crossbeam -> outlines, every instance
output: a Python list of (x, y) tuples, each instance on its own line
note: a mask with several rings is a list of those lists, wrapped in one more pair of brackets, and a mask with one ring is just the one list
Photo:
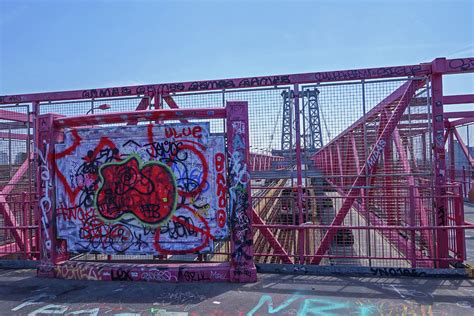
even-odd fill
[[(0, 104), (11, 104), (44, 101), (54, 101), (99, 98), (144, 95), (164, 95), (175, 92), (189, 92), (244, 88), (265, 87), (280, 85), (287, 85), (323, 82), (330, 82), (402, 77), (417, 77), (429, 75), (433, 72), (432, 63), (422, 63), (414, 65), (372, 68), (293, 74), (250, 77), (227, 79), (170, 83), (142, 85), (113, 87), (97, 89), (91, 89), (15, 95), (8, 95), (0, 96)], [(444, 74), (453, 74), (474, 72), (474, 58), (445, 59), (445, 66), (442, 70)]]

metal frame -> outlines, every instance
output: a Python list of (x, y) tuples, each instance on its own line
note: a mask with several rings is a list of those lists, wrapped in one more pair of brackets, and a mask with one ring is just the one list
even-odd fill
[[(277, 169), (296, 170), (296, 215), (301, 225), (305, 216), (304, 203), (307, 194), (304, 190), (303, 179), (309, 171), (301, 167), (306, 163), (302, 156), (308, 153), (301, 148), (301, 138), (305, 139), (306, 130), (310, 131), (314, 147), (321, 149), (311, 157), (319, 168), (327, 173), (321, 176), (338, 191), (344, 201), (331, 225), (319, 229), (326, 229), (325, 236), (315, 255), (308, 255), (306, 234), (311, 226), (315, 229), (318, 225), (298, 226), (298, 240), (295, 255), (289, 252), (277, 233), (261, 214), (254, 209), (249, 216), (254, 219), (258, 231), (269, 244), (274, 256), (287, 263), (294, 262), (305, 263), (309, 257), (314, 264), (333, 255), (328, 254), (331, 242), (351, 207), (358, 209), (360, 213), (366, 212), (368, 227), (376, 227), (411, 260), (413, 267), (422, 261), (431, 261), (434, 267), (447, 267), (452, 260), (452, 247), (448, 244), (451, 221), (448, 209), (448, 200), (452, 194), (460, 194), (449, 186), (447, 176), (445, 143), (447, 139), (460, 138), (454, 131), (445, 134), (445, 129), (472, 122), (473, 112), (444, 113), (444, 105), (474, 103), (474, 94), (454, 96), (442, 96), (442, 79), (444, 75), (474, 72), (474, 58), (445, 59), (437, 58), (433, 62), (416, 65), (270, 76), (119, 87), (18, 95), (0, 96), (0, 104), (33, 103), (33, 117), (28, 118), (13, 111), (1, 110), (0, 117), (14, 121), (33, 123), (35, 127), (34, 140), (38, 147), (44, 149), (41, 139), (56, 140), (46, 128), (53, 125), (57, 128), (73, 124), (75, 120), (92, 125), (98, 123), (97, 118), (119, 121), (118, 114), (95, 115), (78, 118), (56, 118), (50, 115), (39, 120), (40, 102), (105, 99), (138, 96), (142, 98), (137, 107), (138, 112), (129, 112), (129, 124), (135, 124), (144, 117), (144, 111), (154, 100), (155, 108), (162, 108), (164, 100), (172, 112), (155, 112), (145, 119), (160, 123), (168, 117), (186, 122), (189, 118), (209, 118), (211, 115), (196, 116), (192, 114), (194, 110), (180, 109), (174, 97), (212, 91), (251, 91), (256, 88), (278, 86), (293, 89), (293, 94), (288, 96), (285, 108), (289, 118), (294, 104), (295, 116), (283, 122), (282, 149), (287, 149), (295, 155), (286, 167), (282, 167), (286, 159), (282, 156), (249, 153), (249, 168), (256, 176), (258, 172), (277, 173)], [(370, 185), (371, 176), (381, 155), (398, 155), (403, 163), (403, 172), (413, 176), (414, 172), (407, 161), (409, 156), (413, 156), (412, 144), (404, 144), (402, 139), (406, 133), (399, 124), (409, 103), (416, 103), (415, 88), (421, 86), (425, 79), (432, 85), (427, 87), (428, 99), (431, 103), (428, 123), (416, 123), (417, 114), (409, 114), (410, 131), (418, 132), (422, 135), (423, 161), (434, 158), (433, 196), (436, 222), (432, 226), (423, 211), (429, 205), (424, 205), (419, 192), (426, 184), (412, 184), (414, 179), (409, 178), (413, 214), (420, 217), (420, 222), (412, 221), (412, 233), (415, 228), (423, 231), (422, 238), (429, 244), (434, 244), (435, 248), (428, 250), (428, 254), (415, 251), (416, 247), (394, 237), (390, 230), (397, 230), (396, 225), (377, 224), (376, 218), (365, 210), (370, 193), (364, 186)], [(300, 121), (300, 98), (304, 98), (299, 88), (303, 84), (343, 82), (361, 80), (363, 86), (366, 80), (396, 78), (409, 77), (409, 83), (386, 103), (398, 103), (393, 109), (386, 111), (383, 105), (366, 113), (347, 130), (327, 144), (319, 144), (317, 134), (321, 132), (321, 122), (311, 121), (307, 128)], [(365, 123), (373, 115), (379, 116), (376, 147), (382, 150), (371, 148), (366, 139), (352, 133), (362, 124), (365, 136), (367, 129)], [(388, 182), (384, 189), (389, 197), (385, 203), (389, 205), (396, 203), (396, 187)], [(354, 160), (357, 170), (356, 177), (348, 173), (350, 166), (347, 162), (347, 156)], [(459, 211), (461, 206), (456, 207), (456, 227), (462, 230)], [(398, 223), (398, 215), (393, 212), (390, 216), (390, 224)], [(45, 174), (38, 173), (37, 183), (44, 181)], [(349, 142), (351, 150), (345, 151), (344, 138)], [(432, 142), (434, 146), (431, 153), (425, 148)], [(389, 139), (393, 140), (395, 146), (385, 146)], [(369, 164), (358, 159), (365, 156), (369, 158)], [(16, 177), (25, 175), (26, 167)], [(319, 117), (314, 110), (311, 118)], [(458, 233), (456, 240), (460, 241), (462, 236)], [(41, 150), (37, 159), (41, 162)], [(8, 203), (0, 201), (5, 208)], [(390, 170), (391, 166), (387, 165), (384, 169)], [(457, 253), (458, 260), (463, 254)], [(17, 240), (21, 246), (21, 238)]]
[[(117, 271), (126, 271), (128, 280), (144, 280), (143, 274), (158, 270), (170, 276), (160, 281), (196, 281), (185, 276), (190, 274), (199, 275), (198, 280), (213, 281), (250, 282), (256, 281), (256, 271), (253, 259), (251, 197), (247, 167), (249, 160), (248, 133), (248, 111), (246, 102), (228, 102), (225, 108), (190, 109), (176, 110), (149, 110), (121, 113), (112, 113), (70, 117), (64, 117), (53, 114), (39, 115), (39, 142), (40, 170), (37, 193), (40, 198), (37, 212), (41, 214), (41, 262), (38, 268), (38, 276), (81, 279), (88, 279), (92, 276), (100, 280), (111, 280)], [(63, 247), (55, 237), (54, 224), (55, 220), (54, 187), (55, 171), (52, 163), (55, 158), (54, 144), (61, 142), (64, 128), (73, 128), (103, 124), (136, 122), (141, 121), (163, 121), (181, 119), (200, 119), (198, 118), (212, 119), (225, 118), (227, 121), (228, 157), (239, 157), (230, 160), (229, 203), (230, 201), (231, 245), (232, 255), (229, 263), (175, 264), (162, 265), (158, 264), (102, 264), (68, 261), (67, 251), (58, 251)]]

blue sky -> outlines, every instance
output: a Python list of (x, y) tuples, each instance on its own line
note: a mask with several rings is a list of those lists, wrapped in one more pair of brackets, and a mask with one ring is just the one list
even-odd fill
[[(431, 61), (437, 57), (453, 58), (474, 56), (474, 1), (423, 1), (384, 0), (372, 1), (229, 1), (154, 1), (150, 0), (132, 1), (78, 0), (74, 1), (16, 0), (0, 0), (0, 95), (172, 82), (361, 68), (411, 64)], [(444, 86), (445, 94), (473, 93), (474, 74), (445, 77)], [(474, 105), (448, 106), (445, 111), (474, 109)]]
[[(23, 1), (0, 0), (0, 94), (11, 94), (135, 84), (319, 71), (420, 63), (442, 56), (450, 58), (474, 56), (474, 1), (468, 1), (247, 1)], [(446, 93), (466, 93), (474, 84), (473, 75), (455, 77), (446, 79)]]

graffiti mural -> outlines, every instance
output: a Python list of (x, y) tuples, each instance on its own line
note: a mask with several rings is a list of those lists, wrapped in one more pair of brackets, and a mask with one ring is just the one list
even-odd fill
[(116, 220), (129, 213), (134, 215), (140, 221), (150, 225), (157, 224), (166, 220), (176, 208), (177, 198), (177, 187), (174, 175), (168, 166), (158, 161), (150, 161), (141, 166), (141, 160), (139, 156), (131, 155), (128, 159), (118, 162), (110, 162), (103, 165), (99, 168), (100, 187), (96, 193), (95, 206), (99, 213), (104, 219), (111, 220)]
[(134, 254), (180, 254), (213, 252), (215, 240), (227, 239), (229, 234), (227, 209), (225, 141), (222, 136), (211, 135), (209, 123), (188, 124), (121, 126), (66, 130), (64, 137), (64, 142), (55, 146), (55, 158), (51, 161), (56, 171), (56, 199), (58, 238), (66, 240), (68, 251), (79, 253)]

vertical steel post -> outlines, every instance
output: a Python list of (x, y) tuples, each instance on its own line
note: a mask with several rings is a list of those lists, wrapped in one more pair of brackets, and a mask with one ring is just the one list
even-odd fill
[[(33, 164), (29, 164), (29, 169), (33, 168), (33, 166), (37, 166), (38, 162), (39, 134), (39, 125), (40, 103), (36, 101), (32, 103), (33, 127), (32, 131), (33, 133), (32, 137), (33, 141), (33, 147), (32, 145), (33, 155)], [(41, 239), (42, 241), (41, 224), (41, 214), (39, 211), (39, 207), (35, 206), (33, 209), (33, 220), (32, 224), (38, 227), (35, 232), (35, 236), (39, 236), (35, 240), (35, 249), (40, 251)], [(37, 193), (38, 189), (37, 179), (40, 179), (39, 176), (38, 170), (34, 170), (34, 172), (29, 179), (30, 184), (30, 193), (34, 191)], [(35, 182), (36, 186), (33, 188), (31, 188), (31, 183)], [(34, 199), (32, 195), (30, 195), (30, 203)], [(41, 252), (37, 258), (37, 259), (41, 259)], [(30, 153), (28, 153), (29, 157), (28, 156), (29, 160), (31, 157)], [(33, 178), (37, 180), (33, 182)]]
[[(386, 207), (385, 207), (387, 218), (387, 224), (390, 226), (394, 225), (398, 225), (399, 218), (398, 217), (398, 204), (396, 199), (396, 195), (393, 188), (394, 179), (395, 178), (391, 175), (395, 173), (393, 161), (393, 141), (391, 137), (390, 137), (384, 149), (384, 162), (383, 169), (385, 174), (384, 179), (384, 186), (385, 196), (383, 200)], [(402, 144), (400, 150), (404, 150), (403, 146)]]
[[(363, 157), (364, 161), (368, 158), (369, 154), (368, 142), (366, 116), (367, 111), (366, 106), (366, 85), (365, 80), (361, 80), (362, 92), (362, 100), (363, 122), (363, 150), (364, 155)], [(366, 168), (363, 184), (363, 188), (361, 190), (361, 197), (362, 201), (361, 206), (362, 206), (362, 210), (366, 212), (367, 224), (369, 228), (371, 224), (370, 221), (369, 211), (367, 207), (368, 201), (368, 196), (369, 174)], [(372, 262), (371, 258), (372, 254), (371, 243), (371, 230), (367, 229), (366, 239), (367, 247), (367, 254), (369, 258), (369, 266), (372, 267)], [(359, 167), (356, 173), (357, 175), (360, 171)]]
[(12, 175), (12, 140), (11, 125), (9, 125), (8, 136), (8, 156), (9, 174), (9, 179), (11, 179)]
[(414, 186), (412, 183), (409, 187), (409, 203), (410, 207), (409, 212), (409, 224), (410, 228), (413, 228), (410, 230), (411, 242), (410, 256), (409, 259), (410, 259), (412, 268), (416, 268), (416, 251), (415, 246), (416, 248), (415, 230), (413, 229), (416, 225), (416, 212), (415, 195), (415, 191)]
[[(458, 188), (459, 192), (458, 196), (454, 196), (455, 202), (455, 226), (461, 226), (465, 225), (464, 212), (464, 207), (463, 192), (462, 185), (458, 183)], [(455, 249), (460, 261), (462, 262), (466, 259), (465, 246), (465, 228), (456, 228), (456, 245)]]
[(454, 137), (453, 128), (451, 128), (447, 131), (449, 134), (449, 155), (450, 173), (449, 171), (450, 177), (450, 182), (454, 183), (456, 180), (455, 171), (456, 173), (455, 166), (455, 154), (454, 149), (455, 151), (454, 141)]
[(304, 264), (304, 227), (303, 204), (302, 175), (301, 143), (300, 117), (299, 86), (294, 84), (294, 100), (295, 122), (295, 131), (296, 129), (295, 138), (296, 165), (297, 175), (297, 196), (298, 218), (299, 225), (298, 234), (298, 252), (300, 264)]
[(54, 277), (54, 267), (58, 260), (57, 251), (57, 241), (55, 237), (56, 231), (54, 228), (55, 224), (54, 171), (51, 161), (54, 157), (54, 146), (57, 136), (54, 130), (53, 123), (54, 118), (59, 116), (52, 114), (47, 114), (39, 116), (37, 129), (38, 133), (38, 162), (39, 168), (37, 176), (37, 192), (39, 199), (37, 206), (40, 219), (40, 233), (41, 231), (40, 256), (41, 261), (38, 270), (38, 276)]
[(288, 156), (290, 156), (293, 145), (293, 140), (292, 136), (293, 124), (291, 104), (291, 90), (284, 90), (281, 94), (283, 100), (282, 123), (282, 128), (281, 149), (284, 155), (287, 150), (288, 152)]
[[(443, 89), (442, 75), (446, 67), (446, 58), (437, 58), (432, 63), (432, 81), (431, 85), (432, 103), (432, 134), (434, 142), (433, 145), (434, 171), (435, 175), (434, 194), (434, 207), (436, 226), (445, 226), (447, 223), (447, 210), (446, 185), (446, 158), (444, 140), (444, 128)], [(448, 268), (448, 261), (442, 259), (448, 259), (448, 233), (446, 229), (436, 229), (436, 256), (435, 260), (438, 268)]]
[(227, 118), (228, 156), (230, 160), (229, 169), (229, 206), (231, 230), (231, 258), (230, 281), (235, 282), (253, 282), (257, 280), (256, 269), (253, 259), (252, 209), (249, 159), (250, 152), (249, 147), (249, 130), (248, 107), (247, 102), (227, 102)]
[(424, 167), (426, 166), (427, 162), (426, 139), (426, 134), (424, 133), (421, 134), (422, 150), (422, 162)]
[(27, 176), (28, 182), (28, 192), (31, 197), (32, 194), (32, 184), (33, 186), (32, 172), (31, 167), (32, 167), (31, 163), (30, 163), (32, 159), (31, 154), (31, 127), (30, 123), (31, 117), (30, 107), (28, 104), (27, 109), (27, 120), (26, 125), (27, 133), (26, 148), (26, 158), (25, 158), (28, 162)]
[(463, 185), (463, 189), (464, 195), (465, 193), (467, 197), (467, 185), (466, 172), (464, 164), (462, 167), (462, 174), (463, 182), (462, 180)]
[(23, 251), (24, 249), (24, 259), (28, 259), (27, 255), (31, 248), (30, 247), (28, 235), (28, 230), (27, 225), (28, 227), (27, 216), (27, 193), (23, 191), (21, 197), (22, 199), (21, 203), (22, 217), (22, 223), (23, 227), (22, 229), (23, 233), (24, 245)]
[[(467, 197), (470, 191), (472, 186), (473, 176), (473, 172), (471, 164), (468, 164), (468, 169), (467, 188), (465, 191), (466, 197)], [(469, 129), (469, 125), (466, 125), (467, 144), (467, 147), (470, 148), (470, 138)]]

